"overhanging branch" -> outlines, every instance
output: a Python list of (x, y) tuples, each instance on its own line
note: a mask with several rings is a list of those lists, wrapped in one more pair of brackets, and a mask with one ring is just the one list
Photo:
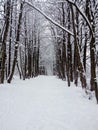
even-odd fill
[(58, 23), (53, 20), (42, 11), (38, 8), (31, 4), (25, 1), (25, 3), (37, 11), (41, 14), (48, 20), (52, 23), (60, 28), (71, 35), (74, 36), (74, 34), (70, 31), (65, 28)]

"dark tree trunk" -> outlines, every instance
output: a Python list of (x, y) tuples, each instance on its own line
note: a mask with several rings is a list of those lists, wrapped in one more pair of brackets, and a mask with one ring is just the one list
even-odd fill
[(28, 78), (30, 78), (32, 73), (32, 67), (31, 65), (32, 61), (31, 63), (32, 58), (31, 51), (31, 45), (30, 47), (31, 42), (29, 40), (28, 47)]
[(71, 6), (72, 20), (73, 27), (74, 35), (74, 43), (76, 46), (77, 53), (76, 51), (78, 62), (78, 69), (80, 73), (80, 77), (82, 88), (86, 88), (87, 85), (86, 81), (85, 72), (83, 65), (81, 61), (80, 56), (79, 46), (77, 40), (77, 36), (75, 27), (74, 14), (73, 6), (71, 5), (69, 6)]
[(9, 39), (9, 51), (8, 64), (8, 75), (6, 76), (9, 76), (11, 67), (11, 49), (12, 39), (11, 41), (12, 37), (12, 20), (13, 22), (12, 18), (13, 10), (13, 0), (11, 6), (12, 4), (12, 7), (10, 9), (11, 13), (10, 14), (10, 23), (11, 27), (10, 25)]
[(7, 81), (9, 83), (10, 83), (13, 77), (15, 69), (16, 61), (17, 61), (18, 49), (20, 37), (20, 36), (21, 22), (23, 10), (23, 2), (21, 2), (20, 9), (19, 17), (17, 30), (16, 39), (15, 45), (14, 58), (11, 72)]
[[(72, 51), (71, 38), (70, 34), (68, 34), (68, 40), (67, 51), (68, 57), (69, 71), (70, 81), (73, 82), (73, 64), (72, 61), (73, 63), (72, 58)], [(71, 24), (70, 15), (70, 10), (68, 6), (68, 30), (70, 30), (71, 26), (70, 28)]]
[(10, 9), (11, 1), (9, 0), (7, 0), (6, 6), (5, 9), (6, 7), (5, 14), (6, 15), (5, 22), (5, 26), (3, 38), (2, 43), (2, 49), (1, 47), (2, 55), (2, 62), (1, 67), (2, 65), (1, 74), (1, 83), (4, 83), (4, 79), (5, 69), (6, 55), (6, 44), (7, 38), (9, 27), (9, 21), (10, 13)]
[(26, 12), (25, 14), (25, 20), (24, 24), (25, 32), (25, 47), (24, 51), (25, 55), (24, 53), (25, 56), (24, 67), (24, 80), (27, 76), (27, 53), (26, 55), (27, 49), (27, 32), (26, 19)]
[[(66, 44), (65, 32), (63, 30), (63, 35), (62, 48), (62, 68), (61, 66), (62, 70), (62, 78), (65, 79), (66, 79), (65, 72), (65, 70), (68, 71), (64, 68), (66, 68), (66, 47), (65, 42)], [(62, 3), (62, 22), (63, 28), (65, 25), (65, 16), (64, 3)]]
[(85, 41), (84, 48), (83, 59), (83, 63), (85, 71), (86, 73), (86, 61), (87, 49), (87, 32), (85, 32)]

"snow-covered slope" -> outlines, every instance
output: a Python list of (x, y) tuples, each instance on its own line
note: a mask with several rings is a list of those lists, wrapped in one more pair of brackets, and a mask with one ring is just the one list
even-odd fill
[(67, 87), (67, 86), (66, 82), (56, 78), (57, 77), (50, 76), (52, 77), (46, 76), (40, 76), (38, 77), (33, 79), (29, 79), (25, 81), (21, 81), (17, 79), (14, 80), (12, 84), (8, 84), (0, 85), (0, 130), (98, 130), (98, 106), (95, 101), (88, 100), (85, 95), (85, 94), (81, 88), (76, 88), (73, 84), (71, 87)]

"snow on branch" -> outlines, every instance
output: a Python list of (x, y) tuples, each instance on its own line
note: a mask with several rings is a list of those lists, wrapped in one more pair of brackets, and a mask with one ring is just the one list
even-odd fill
[(26, 4), (33, 8), (41, 14), (48, 20), (52, 23), (65, 31), (71, 35), (74, 36), (74, 34), (70, 31), (66, 29), (66, 28), (62, 26), (58, 23), (45, 14), (45, 13), (38, 8), (28, 2), (25, 1)]
[(94, 35), (91, 24), (90, 23), (87, 17), (86, 16), (78, 6), (78, 5), (75, 4), (77, 3), (70, 1), (72, 0), (66, 0), (62, 1), (58, 1), (61, 2), (65, 2), (66, 1), (76, 7), (76, 8), (81, 15), (87, 23), (90, 30), (92, 34), (93, 37)]

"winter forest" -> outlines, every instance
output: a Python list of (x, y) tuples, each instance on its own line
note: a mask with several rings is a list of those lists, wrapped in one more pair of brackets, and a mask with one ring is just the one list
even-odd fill
[[(13, 96), (19, 88), (20, 88), (16, 95), (20, 97), (20, 99), (17, 99), (17, 104), (19, 100), (23, 100), (20, 95), (17, 94), (20, 93), (24, 93), (24, 98), (26, 98), (23, 86), (32, 86), (30, 89), (26, 88), (27, 93), (34, 96), (35, 91), (46, 91), (46, 98), (48, 94), (53, 92), (58, 91), (58, 96), (64, 95), (64, 91), (66, 91), (65, 96), (69, 93), (74, 93), (73, 91), (81, 91), (81, 95), (84, 94), (86, 99), (85, 104), (87, 101), (90, 106), (85, 109), (90, 109), (91, 106), (97, 107), (98, 99), (98, 0), (0, 0), (0, 92), (0, 106), (2, 106), (3, 99), (6, 102), (4, 97), (9, 98), (7, 99), (13, 98)], [(7, 121), (0, 119), (0, 129), (3, 130), (52, 130), (71, 130), (71, 128), (78, 130), (98, 130), (98, 123), (96, 126), (97, 119), (94, 123), (92, 120), (95, 120), (93, 113), (91, 116), (92, 128), (82, 128), (82, 125), (76, 128), (72, 123), (70, 128), (56, 126), (57, 121), (53, 127), (44, 127), (40, 128), (35, 127), (30, 124), (28, 128), (20, 127), (10, 127), (13, 125), (3, 126), (2, 124)], [(47, 84), (51, 85), (49, 91), (44, 87), (40, 88), (40, 87), (34, 89), (35, 81), (44, 86)], [(57, 83), (62, 86), (60, 90), (57, 88), (52, 88), (53, 84), (55, 85)], [(98, 110), (93, 109), (90, 113), (94, 112), (98, 114)], [(94, 100), (91, 98), (95, 98), (95, 102), (93, 104), (88, 100)], [(36, 96), (42, 98), (41, 94), (45, 95), (42, 93)], [(78, 103), (75, 107), (83, 106)], [(16, 85), (15, 91), (13, 95), (14, 89), (13, 85)], [(70, 100), (62, 107), (66, 108), (66, 106)], [(62, 100), (57, 97), (58, 102)], [(67, 98), (71, 98), (71, 94), (67, 97)], [(9, 104), (11, 104), (11, 101), (9, 99)], [(8, 120), (11, 115), (9, 113)], [(6, 96), (5, 91), (7, 91), (7, 95)], [(28, 119), (30, 115), (27, 114)], [(63, 102), (66, 102), (65, 98)], [(29, 110), (29, 104), (28, 106), (28, 112)], [(38, 123), (38, 119), (35, 124)], [(11, 91), (9, 90), (10, 88), (11, 85)], [(59, 90), (60, 92), (61, 95), (59, 95)], [(16, 97), (14, 101), (13, 102), (16, 101)], [(33, 99), (34, 103), (36, 101)], [(40, 101), (38, 102), (42, 105)], [(44, 109), (46, 110), (46, 105)], [(81, 112), (81, 107), (79, 108)], [(3, 107), (0, 111), (2, 111)], [(50, 106), (54, 105), (55, 103)], [(32, 106), (33, 109), (36, 105), (34, 107)], [(75, 96), (75, 94), (72, 95)]]

